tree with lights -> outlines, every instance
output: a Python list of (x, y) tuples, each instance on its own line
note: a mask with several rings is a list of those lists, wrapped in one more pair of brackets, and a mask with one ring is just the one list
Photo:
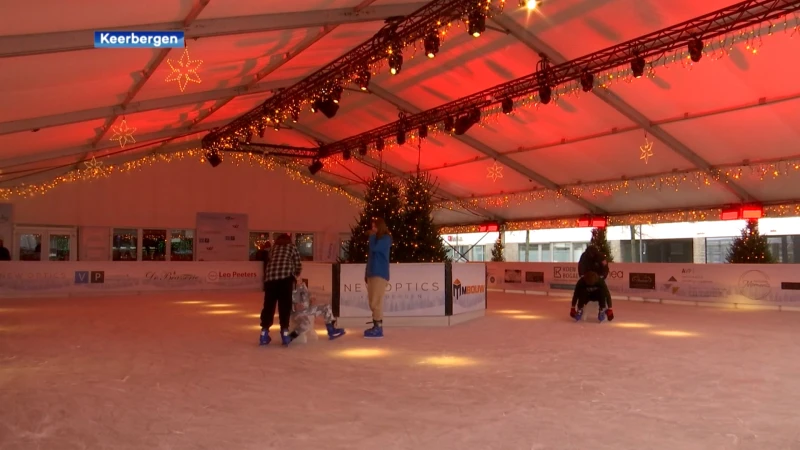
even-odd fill
[(492, 250), (492, 255), (491, 262), (505, 262), (504, 255), (504, 246), (500, 237), (496, 241)]
[(741, 236), (736, 238), (728, 252), (727, 259), (727, 263), (740, 264), (756, 264), (775, 263), (774, 259), (769, 249), (767, 237), (759, 233), (757, 219), (750, 219), (742, 230)]
[(365, 205), (356, 224), (351, 227), (351, 237), (347, 246), (347, 263), (366, 263), (369, 249), (368, 240), (368, 234), (372, 227), (372, 221), (377, 218), (383, 218), (386, 223), (393, 238), (391, 261), (396, 262), (396, 250), (402, 239), (398, 240), (397, 237), (401, 237), (403, 228), (403, 207), (400, 192), (400, 188), (390, 176), (384, 172), (380, 171), (367, 182), (367, 189), (365, 195)]
[(433, 208), (433, 192), (435, 188), (428, 175), (419, 172), (407, 180), (405, 188), (405, 201), (402, 228), (397, 230), (396, 247), (396, 262), (441, 262), (447, 260), (447, 251), (432, 218)]
[(600, 252), (608, 263), (614, 262), (613, 259), (613, 254), (612, 256), (610, 245), (607, 239), (607, 229), (604, 227), (599, 227), (597, 228), (593, 228), (590, 243), (590, 245), (595, 246)]

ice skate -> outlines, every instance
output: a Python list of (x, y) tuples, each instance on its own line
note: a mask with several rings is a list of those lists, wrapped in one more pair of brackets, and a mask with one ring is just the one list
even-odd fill
[(373, 324), (373, 327), (364, 331), (364, 338), (382, 338), (383, 336), (382, 321), (374, 321), (372, 322), (368, 322)]
[(269, 335), (268, 330), (264, 329), (262, 329), (259, 340), (259, 345), (261, 346), (268, 345), (271, 341), (271, 339)]
[(326, 324), (326, 326), (329, 339), (329, 340), (333, 340), (346, 334), (345, 330), (344, 329), (340, 329), (335, 327), (335, 322), (333, 322)]
[(282, 329), (281, 332), (281, 338), (282, 344), (283, 346), (287, 346), (291, 343), (292, 339), (291, 335), (290, 334), (287, 329)]

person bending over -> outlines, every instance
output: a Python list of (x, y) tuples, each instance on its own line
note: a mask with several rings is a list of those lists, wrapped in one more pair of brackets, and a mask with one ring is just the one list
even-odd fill
[(345, 334), (345, 330), (336, 328), (336, 320), (333, 315), (331, 305), (312, 305), (310, 293), (305, 283), (300, 282), (293, 295), (293, 312), (291, 316), (291, 321), (293, 325), (293, 330), (290, 334), (290, 338), (293, 340), (312, 329), (315, 317), (323, 317), (325, 321), (329, 339), (333, 340)]
[(587, 272), (592, 271), (599, 275), (604, 280), (606, 279), (609, 273), (609, 269), (607, 260), (607, 256), (603, 254), (595, 245), (589, 245), (585, 251), (582, 254), (579, 260), (578, 267), (579, 276), (583, 277)]
[(605, 281), (595, 272), (589, 271), (577, 282), (573, 296), (570, 314), (571, 317), (578, 321), (582, 319), (583, 309), (588, 302), (596, 301), (599, 305), (598, 321), (603, 322), (607, 317), (610, 322), (614, 319), (611, 296)]

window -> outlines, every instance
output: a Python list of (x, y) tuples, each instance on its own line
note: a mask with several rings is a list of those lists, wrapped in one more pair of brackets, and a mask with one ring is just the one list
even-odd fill
[(579, 262), (581, 256), (587, 248), (589, 244), (588, 242), (572, 242), (572, 262)]
[(343, 261), (346, 261), (348, 257), (348, 252), (349, 240), (342, 239), (340, 242), (339, 258)]
[(472, 253), (472, 261), (485, 261), (485, 246), (479, 245), (477, 245), (473, 248)]
[[(641, 262), (652, 263), (693, 263), (693, 239), (689, 238), (684, 239), (650, 239), (642, 241), (638, 240), (633, 250), (634, 254), (631, 255), (632, 244), (630, 240), (625, 240), (620, 242), (622, 257), (624, 262), (631, 262), (632, 256), (635, 258), (634, 262), (638, 262), (639, 255), (635, 252), (641, 248)], [(724, 255), (721, 260), (724, 262)]]
[(467, 258), (463, 255), (468, 255), (469, 250), (470, 246), (449, 246), (446, 248), (447, 252), (447, 257), (451, 259), (454, 262), (467, 262)]
[(138, 261), (138, 229), (126, 229), (114, 228), (112, 236), (112, 261)]
[(70, 261), (71, 237), (69, 234), (49, 234), (49, 254), (48, 261)]
[(270, 232), (249, 232), (249, 244), (248, 248), (249, 258), (250, 261), (254, 261), (258, 260), (257, 252), (263, 245), (270, 241)]
[(19, 236), (19, 261), (41, 261), (41, 249), (42, 235), (38, 233), (27, 233)]
[(166, 247), (167, 234), (167, 230), (149, 229), (144, 229), (142, 232), (142, 261), (166, 261), (167, 245)]
[(559, 263), (567, 262), (571, 262), (571, 243), (553, 243), (553, 262), (561, 262)]
[(551, 254), (551, 245), (548, 243), (544, 244), (541, 244), (540, 248), (541, 256), (541, 262), (552, 262), (553, 260)]
[(295, 236), (295, 242), (299, 252), (302, 261), (313, 261), (314, 257), (313, 246), (314, 239), (314, 235), (309, 233), (303, 234), (298, 232)]
[(784, 263), (783, 247), (784, 248), (782, 236), (767, 236), (767, 244), (774, 261), (778, 263)]
[(193, 261), (194, 239), (194, 230), (172, 230), (170, 238), (170, 261)]
[(540, 262), (540, 244), (526, 244), (518, 244), (519, 260), (521, 262)]
[(705, 242), (706, 244), (706, 263), (725, 263), (728, 252), (734, 240), (733, 238), (706, 238)]

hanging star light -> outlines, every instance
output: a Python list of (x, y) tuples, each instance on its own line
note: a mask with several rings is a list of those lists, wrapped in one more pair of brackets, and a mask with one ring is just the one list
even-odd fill
[(181, 92), (184, 91), (188, 82), (201, 83), (201, 79), (198, 74), (197, 71), (203, 61), (201, 60), (190, 60), (188, 49), (185, 49), (180, 59), (176, 61), (171, 59), (166, 59), (171, 71), (165, 81), (170, 82), (177, 81)]
[(84, 164), (85, 165), (87, 170), (90, 170), (96, 172), (101, 170), (102, 168), (103, 163), (99, 161), (98, 162), (94, 156), (90, 161), (85, 161)]
[(492, 166), (488, 167), (487, 170), (488, 170), (487, 177), (496, 183), (497, 179), (503, 178), (503, 166), (500, 165), (495, 161)]
[(129, 127), (125, 119), (123, 119), (119, 125), (115, 127), (112, 127), (113, 136), (109, 139), (113, 141), (117, 141), (122, 149), (129, 143), (133, 144), (137, 142), (133, 136), (133, 134), (137, 128)]
[(641, 155), (640, 156), (640, 160), (644, 160), (645, 164), (648, 164), (650, 158), (654, 156), (653, 149), (652, 151), (653, 146), (653, 142), (648, 140), (645, 135), (645, 140), (644, 144), (640, 146)]

